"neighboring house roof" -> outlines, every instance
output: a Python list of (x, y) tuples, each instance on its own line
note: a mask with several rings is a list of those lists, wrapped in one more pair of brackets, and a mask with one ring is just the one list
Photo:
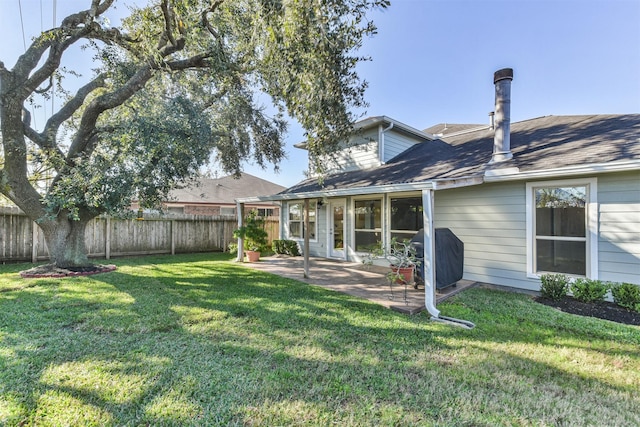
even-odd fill
[(202, 178), (193, 186), (172, 190), (169, 195), (168, 203), (235, 204), (235, 199), (276, 194), (284, 190), (284, 187), (271, 182), (243, 172), (241, 178), (236, 178), (233, 176), (227, 176), (222, 178), (212, 179)]
[[(495, 132), (487, 126), (475, 131), (461, 132), (422, 144), (417, 144), (379, 168), (340, 173), (325, 177), (321, 185), (314, 179), (304, 181), (280, 193), (280, 198), (299, 193), (309, 193), (338, 189), (359, 188), (485, 176), (494, 172), (516, 170), (518, 174), (578, 166), (601, 165), (607, 163), (633, 160), (640, 162), (640, 114), (616, 115), (547, 116), (511, 124), (511, 148), (513, 159), (493, 165), (488, 164), (492, 157)], [(638, 170), (639, 162), (634, 167)]]

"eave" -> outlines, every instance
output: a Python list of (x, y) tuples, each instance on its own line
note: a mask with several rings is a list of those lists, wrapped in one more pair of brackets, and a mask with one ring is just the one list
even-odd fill
[[(385, 128), (393, 123), (393, 128), (422, 139), (429, 140), (436, 140), (438, 137), (417, 129), (386, 116), (373, 116), (375, 117), (370, 117), (357, 122), (353, 126), (354, 130), (362, 130), (372, 128), (381, 125)], [(294, 144), (294, 147), (302, 149), (306, 149), (307, 143), (305, 141)]]

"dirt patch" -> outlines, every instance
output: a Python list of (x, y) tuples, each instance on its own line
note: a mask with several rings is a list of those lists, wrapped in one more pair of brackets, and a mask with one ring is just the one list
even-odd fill
[(61, 268), (51, 264), (46, 264), (27, 270), (20, 272), (21, 277), (26, 278), (57, 278), (79, 276), (84, 276), (110, 272), (116, 270), (116, 265), (95, 265), (79, 267)]
[(609, 302), (585, 303), (570, 297), (566, 297), (559, 301), (555, 301), (546, 298), (538, 297), (534, 300), (542, 304), (556, 308), (564, 312), (585, 316), (593, 317), (613, 321), (619, 323), (640, 326), (640, 313), (629, 310), (614, 303)]

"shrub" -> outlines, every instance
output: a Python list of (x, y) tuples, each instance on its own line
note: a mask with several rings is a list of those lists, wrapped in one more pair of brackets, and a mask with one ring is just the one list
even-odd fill
[(569, 289), (568, 280), (566, 275), (560, 274), (545, 274), (541, 276), (541, 287), (540, 291), (542, 296), (556, 301), (560, 300), (565, 297)]
[(611, 292), (615, 303), (622, 307), (632, 310), (640, 312), (640, 286), (629, 283), (623, 283), (619, 284), (616, 284), (611, 287)]
[(583, 302), (590, 303), (599, 301), (603, 301), (609, 287), (599, 280), (594, 280), (583, 278), (578, 278), (569, 286), (575, 299)]
[(236, 255), (238, 252), (238, 247), (237, 243), (231, 242), (233, 243), (229, 243), (228, 248), (229, 253), (233, 255)]
[(272, 247), (273, 251), (277, 254), (283, 254), (293, 256), (299, 256), (300, 253), (297, 242), (292, 240), (273, 240)]
[(257, 251), (262, 251), (267, 245), (268, 234), (264, 229), (264, 221), (258, 217), (258, 214), (257, 210), (252, 210), (247, 217), (243, 226), (235, 230), (234, 231), (234, 238), (240, 238), (244, 239), (244, 246), (246, 250)]

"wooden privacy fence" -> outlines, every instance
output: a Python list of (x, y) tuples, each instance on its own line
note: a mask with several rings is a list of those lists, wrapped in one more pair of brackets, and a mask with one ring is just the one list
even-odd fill
[[(107, 258), (122, 256), (202, 252), (227, 250), (229, 243), (237, 241), (233, 238), (233, 230), (237, 228), (237, 221), (235, 217), (225, 216), (217, 216), (175, 215), (170, 217), (146, 218), (142, 220), (99, 217), (89, 222), (86, 229), (85, 241), (89, 256), (95, 258)], [(0, 262), (34, 262), (48, 259), (48, 253), (43, 234), (37, 225), (18, 210), (4, 208), (0, 215)], [(269, 236), (269, 242), (278, 238), (279, 220), (275, 217), (270, 217), (265, 220), (265, 228)]]

